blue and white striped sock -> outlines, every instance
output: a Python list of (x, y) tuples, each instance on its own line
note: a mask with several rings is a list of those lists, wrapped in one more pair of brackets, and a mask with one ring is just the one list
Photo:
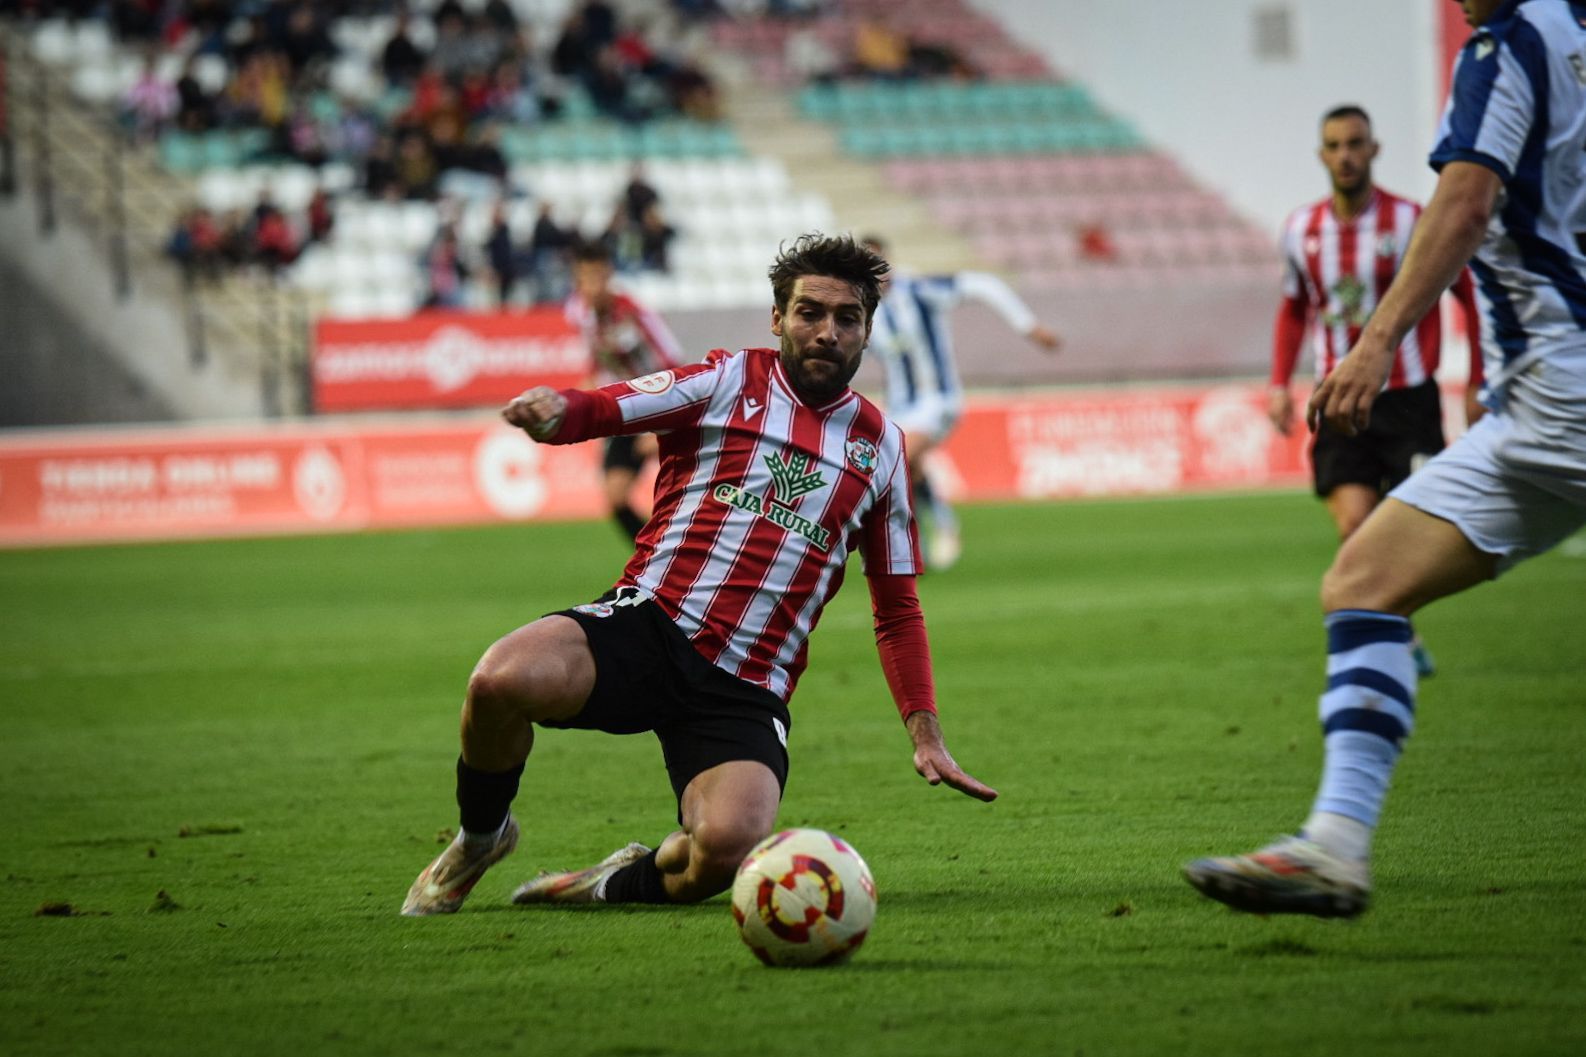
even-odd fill
[(1417, 674), (1411, 650), (1412, 631), (1409, 620), (1396, 615), (1362, 610), (1341, 610), (1327, 615), (1328, 652), (1327, 689), (1320, 699), (1320, 718), (1324, 735), (1325, 761), (1321, 784), (1304, 833), (1348, 858), (1365, 858), (1403, 742), (1413, 729)]

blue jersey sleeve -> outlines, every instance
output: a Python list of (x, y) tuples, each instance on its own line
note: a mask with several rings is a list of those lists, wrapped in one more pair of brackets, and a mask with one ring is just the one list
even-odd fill
[(1512, 179), (1537, 120), (1537, 107), (1547, 99), (1547, 64), (1545, 46), (1535, 28), (1525, 22), (1513, 22), (1501, 39), (1484, 30), (1477, 32), (1462, 51), (1454, 71), (1452, 92), (1429, 164), (1438, 170), (1451, 161), (1473, 162), (1494, 170), (1506, 184)]

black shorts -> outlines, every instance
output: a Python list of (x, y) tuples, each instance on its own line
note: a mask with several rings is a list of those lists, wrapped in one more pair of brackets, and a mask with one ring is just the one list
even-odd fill
[(1437, 383), (1430, 381), (1414, 387), (1382, 392), (1372, 406), (1369, 428), (1352, 438), (1337, 432), (1323, 422), (1318, 427), (1311, 449), (1316, 495), (1325, 497), (1341, 484), (1363, 484), (1383, 495), (1404, 481), (1413, 470), (1418, 457), (1431, 457), (1446, 446), (1442, 429), (1441, 398)]
[(785, 740), (791, 721), (785, 704), (773, 692), (733, 676), (701, 657), (680, 629), (656, 604), (627, 587), (598, 601), (558, 612), (580, 623), (595, 659), (596, 684), (581, 712), (567, 721), (541, 723), (545, 727), (597, 730), (618, 735), (654, 731), (660, 742), (669, 778), (679, 802), (688, 783), (697, 775), (724, 762), (755, 759), (770, 768), (784, 790), (789, 766)]
[(635, 435), (620, 435), (607, 438), (602, 464), (603, 471), (618, 469), (628, 470), (636, 474), (642, 470), (645, 460), (636, 452), (636, 443), (639, 438)]

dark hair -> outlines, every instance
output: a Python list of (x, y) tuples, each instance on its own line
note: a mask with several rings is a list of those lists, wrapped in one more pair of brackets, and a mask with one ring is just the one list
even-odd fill
[(1361, 106), (1354, 104), (1345, 104), (1333, 108), (1324, 114), (1322, 118), (1323, 125), (1330, 121), (1351, 117), (1357, 117), (1370, 126), (1371, 122), (1370, 116)]
[(572, 248), (572, 259), (578, 263), (596, 263), (613, 264), (613, 256), (608, 246), (599, 240), (591, 239), (579, 239)]
[(889, 266), (883, 258), (858, 243), (849, 235), (829, 236), (813, 231), (800, 236), (789, 246), (783, 243), (769, 273), (776, 306), (785, 313), (796, 279), (807, 276), (826, 276), (850, 283), (857, 289), (868, 320), (880, 302), (880, 280), (889, 272)]

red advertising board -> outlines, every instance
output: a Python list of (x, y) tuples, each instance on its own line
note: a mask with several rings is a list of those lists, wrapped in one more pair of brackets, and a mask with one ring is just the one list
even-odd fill
[[(539, 446), (489, 414), (463, 416), (413, 416), (269, 426), (148, 430), (22, 431), (0, 436), (0, 546), (365, 529), (601, 516), (600, 445)], [(951, 442), (933, 453), (933, 467), (952, 496), (968, 500), (1038, 499), (1302, 485), (1308, 480), (1305, 428), (1280, 438), (1265, 417), (1265, 385), (1242, 383), (1214, 386), (1032, 393), (973, 397)]]
[(589, 373), (589, 353), (581, 335), (558, 308), (541, 307), (519, 312), (484, 314), (435, 311), (399, 319), (350, 320), (325, 318), (317, 323), (311, 367), (315, 407), (322, 412), (486, 406), (504, 403), (531, 385), (545, 384), (560, 387), (580, 383)]

